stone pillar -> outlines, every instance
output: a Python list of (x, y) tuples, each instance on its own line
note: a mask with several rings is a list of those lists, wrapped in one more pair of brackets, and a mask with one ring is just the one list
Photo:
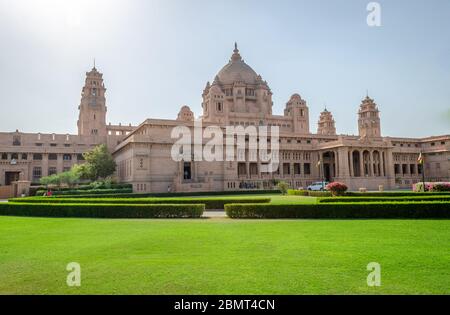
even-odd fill
[(338, 159), (337, 164), (339, 165), (338, 168), (338, 176), (342, 178), (348, 178), (350, 175), (351, 174), (349, 169), (348, 168), (348, 149), (346, 148), (339, 148), (338, 151)]
[(249, 164), (250, 166), (249, 162), (246, 162), (246, 177), (249, 178), (250, 178), (250, 168)]
[(370, 177), (374, 177), (375, 176), (374, 163), (373, 154), (373, 150), (370, 150), (369, 153), (369, 175)]
[(365, 176), (364, 164), (363, 157), (363, 150), (361, 150), (359, 151), (360, 157), (360, 176), (363, 177)]
[(378, 174), (382, 177), (386, 176), (385, 175), (384, 170), (384, 151), (379, 151), (379, 155), (380, 161), (379, 160), (380, 170), (380, 174)]
[(48, 176), (48, 155), (49, 154), (45, 153), (43, 154), (42, 155), (42, 177), (44, 177)]
[(57, 173), (59, 173), (63, 172), (63, 154), (57, 154)]
[(354, 177), (355, 176), (354, 172), (353, 157), (353, 150), (350, 150), (348, 156), (350, 164), (349, 168), (350, 166), (349, 173), (350, 177)]

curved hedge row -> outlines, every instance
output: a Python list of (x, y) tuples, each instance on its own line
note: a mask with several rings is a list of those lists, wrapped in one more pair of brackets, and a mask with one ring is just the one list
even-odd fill
[(259, 204), (230, 204), (225, 206), (225, 211), (230, 218), (276, 218), (274, 219), (289, 218), (320, 219), (347, 219), (402, 218), (450, 218), (450, 203), (442, 202), (425, 202), (405, 203), (407, 202), (389, 203), (383, 202), (381, 203), (369, 203), (365, 204), (357, 203), (342, 203), (294, 204), (281, 205), (271, 204), (267, 205)]
[[(115, 188), (113, 189), (99, 189), (81, 190), (73, 189), (75, 190), (53, 191), (52, 189), (52, 194), (56, 196), (64, 196), (70, 195), (75, 196), (88, 194), (86, 195), (102, 195), (107, 194), (111, 195), (122, 194), (128, 194), (133, 192), (132, 188)], [(41, 196), (48, 191), (46, 190), (39, 190), (36, 192), (36, 196)]]
[(92, 198), (62, 198), (40, 197), (30, 197), (28, 198), (14, 198), (10, 199), (11, 202), (24, 203), (38, 203), (53, 204), (57, 203), (64, 204), (139, 204), (204, 204), (206, 209), (212, 210), (223, 209), (225, 204), (236, 203), (268, 203), (272, 200), (269, 198), (249, 198), (245, 199), (241, 198), (188, 198), (131, 198), (100, 198), (96, 199)]
[(412, 202), (425, 201), (446, 201), (450, 202), (450, 195), (438, 196), (429, 196), (423, 195), (425, 196), (414, 196), (392, 197), (341, 197), (319, 198), (318, 201), (320, 203), (330, 203), (355, 202), (359, 203), (360, 202), (391, 202), (408, 201)]
[(17, 203), (9, 202), (7, 203), (0, 203), (0, 215), (20, 216), (41, 217), (78, 217), (101, 218), (198, 218), (202, 216), (205, 208), (203, 204), (186, 204), (182, 205), (172, 204), (168, 205), (164, 204), (140, 205), (96, 204), (54, 204), (32, 203)]

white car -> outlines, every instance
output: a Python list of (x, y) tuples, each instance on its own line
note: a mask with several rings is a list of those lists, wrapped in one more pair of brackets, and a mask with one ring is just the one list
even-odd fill
[(314, 191), (322, 191), (326, 190), (326, 186), (330, 183), (326, 181), (321, 181), (319, 182), (315, 182), (308, 186), (307, 189), (307, 190)]

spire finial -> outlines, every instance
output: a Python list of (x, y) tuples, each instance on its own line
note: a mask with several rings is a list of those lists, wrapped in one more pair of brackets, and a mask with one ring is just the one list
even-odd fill
[(232, 61), (237, 61), (242, 60), (241, 56), (240, 56), (237, 44), (237, 42), (235, 42), (233, 53), (232, 57), (231, 58)]
[(93, 70), (96, 70), (96, 61), (94, 56), (93, 63)]
[(366, 89), (366, 97), (369, 98), (369, 91), (370, 90)]

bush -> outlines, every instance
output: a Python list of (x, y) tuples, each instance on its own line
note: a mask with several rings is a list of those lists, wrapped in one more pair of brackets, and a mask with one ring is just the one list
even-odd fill
[(450, 192), (450, 183), (435, 183), (437, 184), (433, 185), (432, 190), (434, 192)]
[(163, 204), (141, 205), (94, 204), (58, 204), (26, 203), (17, 203), (9, 202), (0, 204), (0, 215), (26, 216), (41, 217), (79, 217), (102, 218), (197, 218), (201, 217), (204, 211), (204, 205), (200, 204), (168, 205)]
[(343, 184), (345, 183), (337, 182), (332, 182), (326, 186), (326, 190), (329, 190), (332, 194), (334, 196), (340, 196), (344, 194), (348, 189), (347, 185)]
[(366, 197), (393, 197), (414, 196), (427, 196), (450, 195), (448, 192), (425, 192), (427, 193), (422, 192), (402, 191), (395, 191), (391, 192), (387, 191), (389, 192), (367, 192), (363, 193), (359, 192), (347, 192), (346, 191), (345, 196)]
[(69, 197), (82, 198), (132, 198), (165, 197), (182, 197), (209, 196), (216, 196), (239, 195), (250, 195), (273, 194), (277, 194), (282, 193), (278, 190), (254, 190), (248, 191), (242, 190), (244, 191), (220, 191), (216, 192), (212, 191), (208, 192), (185, 192), (163, 193), (106, 193), (90, 194), (85, 192), (78, 195), (74, 195), (72, 196), (68, 195), (62, 196), (54, 195), (54, 197), (60, 197), (65, 198)]
[(281, 192), (284, 195), (286, 195), (289, 187), (289, 184), (283, 181), (281, 181), (277, 183), (277, 187)]
[(450, 201), (450, 195), (445, 196), (429, 196), (425, 195), (423, 196), (411, 196), (389, 197), (341, 197), (323, 198), (319, 198), (319, 203), (331, 203), (352, 202), (350, 203), (357, 202), (391, 202), (408, 201), (412, 202), (429, 201)]
[(225, 206), (226, 213), (231, 218), (273, 218), (277, 219), (286, 218), (322, 219), (351, 219), (394, 218), (450, 218), (450, 203), (440, 202), (420, 202), (413, 203), (403, 202), (393, 203), (395, 202), (385, 203), (369, 203), (365, 204), (357, 203), (341, 203), (293, 204), (282, 205), (272, 204), (229, 204)]
[[(115, 196), (116, 194), (127, 193), (132, 193), (132, 189), (128, 188), (120, 188), (118, 189), (92, 189), (88, 190), (82, 189), (83, 190), (78, 189), (74, 190), (52, 190), (53, 195), (60, 195), (64, 196), (71, 195), (76, 195), (89, 194), (93, 195), (106, 194), (111, 194)], [(36, 192), (36, 196), (41, 196), (48, 191), (46, 190), (39, 190)]]
[[(450, 182), (425, 182), (425, 191), (440, 192), (449, 192), (450, 190)], [(423, 182), (419, 182), (413, 185), (413, 191), (418, 192), (423, 192)]]
[(299, 190), (291, 190), (293, 189), (287, 191), (288, 195), (304, 196), (317, 197), (331, 197), (331, 192), (327, 191), (317, 191)]
[(41, 197), (30, 197), (26, 198), (12, 198), (8, 201), (19, 203), (61, 204), (204, 204), (206, 209), (212, 210), (223, 209), (225, 204), (236, 203), (268, 203), (272, 200), (269, 198), (250, 198), (246, 199), (234, 198), (183, 198), (185, 199), (177, 198), (63, 198)]
[(309, 191), (305, 190), (299, 190), (289, 189), (287, 192), (288, 195), (303, 196), (309, 196)]

